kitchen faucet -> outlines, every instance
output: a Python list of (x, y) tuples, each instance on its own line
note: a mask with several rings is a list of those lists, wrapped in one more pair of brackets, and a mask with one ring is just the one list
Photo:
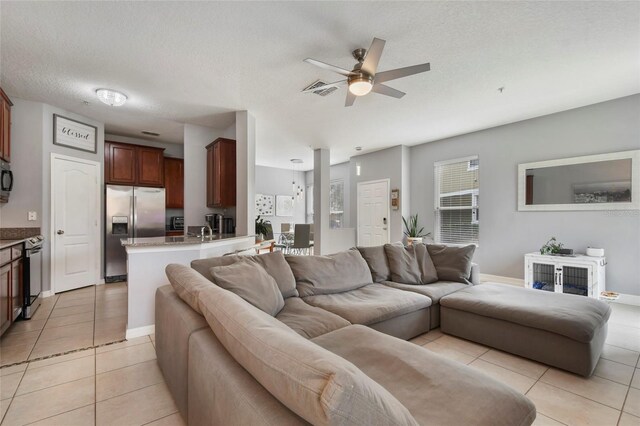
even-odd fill
[(200, 234), (203, 241), (205, 236), (204, 233), (205, 229), (208, 229), (209, 233), (209, 240), (212, 240), (213, 238), (213, 231), (210, 225), (208, 223), (204, 225), (206, 226), (202, 226), (200, 232)]

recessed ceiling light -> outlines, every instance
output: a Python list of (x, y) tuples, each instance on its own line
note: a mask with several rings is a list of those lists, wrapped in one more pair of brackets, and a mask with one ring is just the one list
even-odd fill
[(360, 146), (356, 146), (355, 149), (357, 151), (361, 151), (362, 149), (362, 147)]
[(126, 95), (120, 92), (110, 89), (102, 88), (96, 90), (96, 94), (100, 101), (108, 105), (113, 106), (119, 106), (123, 105), (126, 101), (128, 99)]
[(149, 131), (141, 131), (141, 133), (147, 135), (157, 137), (161, 135), (158, 133), (153, 132)]
[(301, 159), (291, 159), (290, 162), (294, 164), (302, 164), (303, 162), (303, 160)]

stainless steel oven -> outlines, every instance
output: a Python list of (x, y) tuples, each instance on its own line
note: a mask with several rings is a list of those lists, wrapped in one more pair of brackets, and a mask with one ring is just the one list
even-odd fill
[(40, 235), (26, 239), (25, 246), (24, 271), (23, 280), (23, 293), (24, 299), (22, 313), (23, 318), (30, 319), (33, 315), (39, 306), (41, 301), (42, 283), (42, 249), (44, 237)]
[(0, 160), (0, 203), (7, 203), (9, 199), (9, 196), (13, 186), (13, 176), (9, 163)]

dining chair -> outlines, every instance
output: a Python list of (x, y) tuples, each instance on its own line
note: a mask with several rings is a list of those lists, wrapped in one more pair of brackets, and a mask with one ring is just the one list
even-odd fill
[(311, 230), (311, 224), (295, 224), (294, 233), (294, 239), (293, 244), (291, 247), (292, 252), (298, 254), (310, 254), (310, 250), (313, 245), (310, 240)]

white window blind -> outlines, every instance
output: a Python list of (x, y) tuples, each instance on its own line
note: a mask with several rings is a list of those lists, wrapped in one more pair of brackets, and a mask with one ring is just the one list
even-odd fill
[(330, 212), (330, 228), (333, 229), (342, 228), (344, 225), (344, 180), (340, 179), (330, 181), (330, 192), (329, 196)]
[(479, 160), (477, 156), (434, 163), (435, 201), (435, 241), (439, 243), (452, 244), (479, 244), (479, 224), (480, 220), (479, 207)]

